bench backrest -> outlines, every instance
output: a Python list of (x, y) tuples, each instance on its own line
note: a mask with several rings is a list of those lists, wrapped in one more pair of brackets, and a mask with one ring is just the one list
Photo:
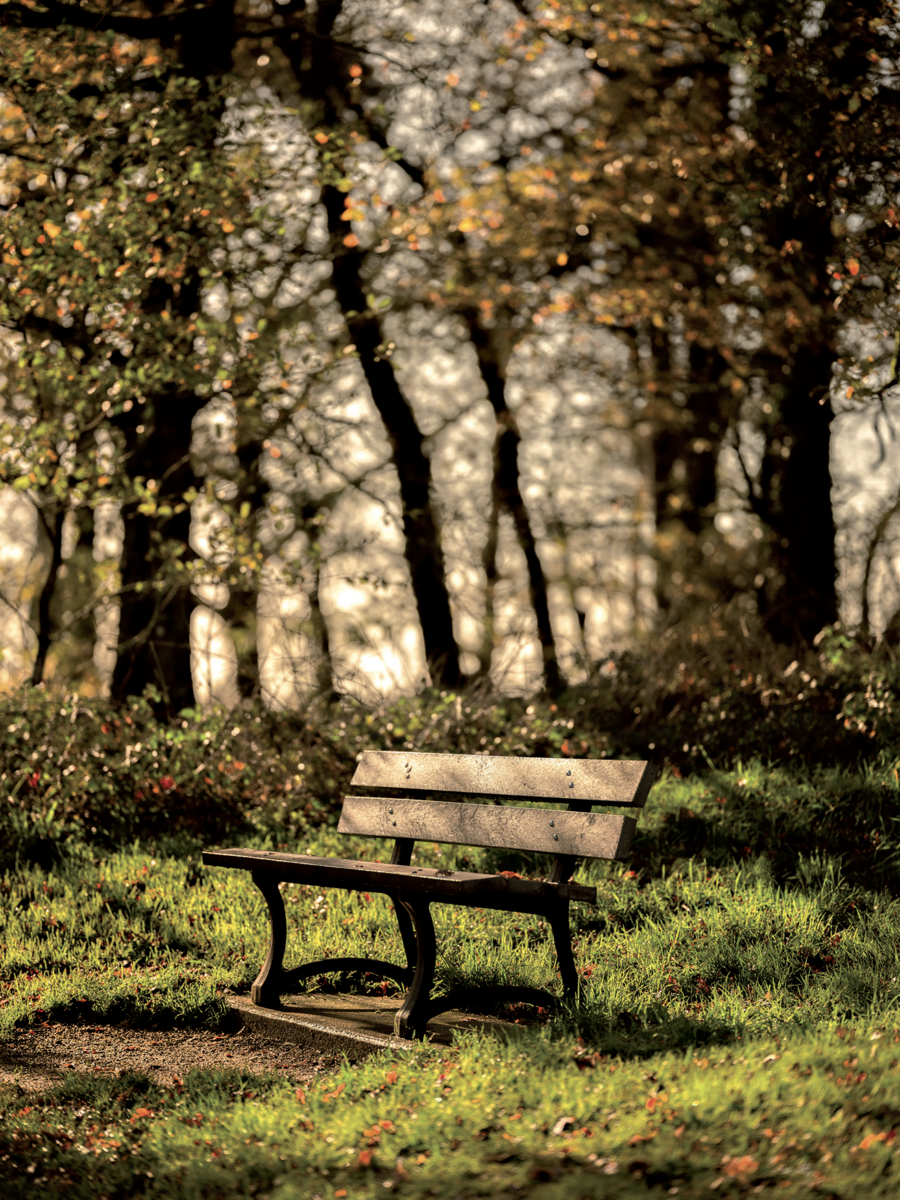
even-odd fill
[[(398, 839), (393, 861), (408, 861), (415, 840), (544, 852), (558, 857), (552, 877), (568, 877), (577, 857), (617, 859), (627, 855), (636, 823), (633, 817), (592, 812), (593, 805), (642, 808), (655, 777), (651, 763), (637, 761), (525, 758), (367, 750), (363, 755), (351, 782), (357, 788), (389, 790), (393, 795), (357, 795), (345, 797), (338, 830), (345, 833)], [(453, 796), (568, 803), (565, 811), (420, 798), (433, 792)]]

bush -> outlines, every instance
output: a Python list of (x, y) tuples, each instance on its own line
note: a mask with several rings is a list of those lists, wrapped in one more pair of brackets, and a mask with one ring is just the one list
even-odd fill
[[(107, 701), (26, 688), (0, 698), (0, 865), (19, 857), (51, 859), (69, 839), (110, 846), (140, 838), (202, 837), (206, 841), (251, 830), (291, 848), (307, 826), (335, 815), (360, 753), (370, 749), (588, 757), (648, 757), (686, 780), (694, 773), (714, 774), (719, 798), (727, 784), (717, 778), (752, 758), (762, 765), (779, 763), (810, 785), (808, 798), (779, 825), (746, 792), (733, 790), (731, 813), (745, 812), (740, 831), (722, 833), (719, 820), (699, 823), (697, 814), (675, 819), (665, 837), (684, 854), (709, 852), (729, 856), (736, 836), (756, 853), (766, 852), (768, 841), (806, 826), (801, 852), (813, 854), (822, 835), (863, 864), (889, 850), (900, 858), (900, 808), (897, 804), (900, 728), (895, 702), (900, 673), (890, 657), (869, 653), (837, 630), (827, 632), (802, 660), (723, 618), (699, 634), (675, 628), (639, 653), (611, 656), (586, 683), (558, 697), (501, 698), (482, 685), (457, 693), (431, 689), (370, 708), (353, 699), (315, 700), (303, 714), (186, 709), (170, 724), (156, 719), (152, 692), (120, 708)], [(810, 783), (814, 771), (855, 769), (863, 760), (870, 770), (825, 790)]]
[[(174, 723), (160, 722), (154, 714), (152, 692), (121, 708), (103, 700), (86, 701), (75, 695), (61, 697), (39, 687), (0, 697), (0, 785), (6, 797), (0, 820), (0, 863), (19, 857), (51, 860), (69, 839), (111, 845), (139, 837), (153, 839), (193, 835), (212, 839), (247, 826), (249, 811), (284, 805), (296, 822), (322, 810), (315, 788), (302, 795), (303, 722), (266, 714), (184, 711)], [(327, 783), (333, 792), (337, 781), (329, 777)]]

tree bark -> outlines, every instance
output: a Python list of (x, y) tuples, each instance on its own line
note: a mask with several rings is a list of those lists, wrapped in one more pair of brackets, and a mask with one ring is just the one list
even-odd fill
[(47, 657), (53, 638), (54, 631), (51, 611), (59, 570), (62, 563), (62, 550), (65, 509), (53, 501), (50, 505), (50, 517), (41, 509), (37, 509), (39, 519), (50, 541), (50, 561), (47, 573), (38, 599), (36, 655), (31, 678), (31, 686), (37, 686), (43, 682)]
[[(375, 404), (384, 425), (399, 479), (407, 557), (414, 596), (417, 604), (428, 664), (435, 685), (455, 689), (462, 681), (458, 647), (455, 638), (438, 522), (434, 513), (430, 461), (423, 449), (424, 438), (417, 426), (410, 405), (399, 386), (391, 364), (378, 351), (384, 339), (378, 317), (368, 305), (362, 275), (363, 254), (359, 249), (350, 248), (334, 254), (332, 282)], [(345, 197), (334, 187), (325, 188), (323, 198), (332, 235), (338, 245), (347, 228), (341, 220)]]
[[(717, 461), (731, 417), (731, 397), (719, 380), (729, 366), (717, 347), (697, 339), (689, 342), (687, 379), (675, 379), (669, 333), (655, 329), (651, 338), (657, 388), (650, 410), (654, 426), (652, 442), (656, 529), (668, 533), (662, 540), (667, 548), (664, 562), (661, 553), (657, 575), (657, 605), (664, 614), (687, 593), (706, 597), (719, 590), (723, 580), (717, 578), (701, 548), (704, 534), (709, 531), (717, 497)], [(673, 393), (679, 389), (687, 394), (682, 407), (676, 405)], [(684, 577), (684, 582), (675, 586), (670, 578), (676, 570)]]
[(800, 346), (793, 356), (789, 378), (772, 384), (777, 418), (769, 433), (761, 472), (761, 484), (766, 519), (771, 531), (771, 560), (774, 574), (759, 592), (760, 609), (770, 634), (779, 642), (795, 646), (810, 645), (819, 630), (838, 619), (836, 579), (835, 528), (831, 499), (830, 446), (831, 409), (829, 400), (832, 366), (836, 355), (827, 338)]
[[(193, 418), (207, 401), (190, 394), (157, 399), (148, 432), (138, 438), (131, 461), (132, 474), (156, 479), (157, 513), (143, 513), (137, 500), (123, 506), (124, 536), (121, 575), (121, 598), (118, 655), (111, 686), (112, 697), (120, 702), (130, 695), (140, 694), (148, 684), (156, 687), (163, 698), (163, 706), (170, 716), (193, 703), (190, 663), (190, 618), (194, 605), (187, 576), (177, 563), (164, 579), (157, 577), (163, 563), (162, 554), (167, 552), (183, 559), (189, 551), (190, 510), (181, 497), (197, 481), (189, 461)], [(158, 514), (159, 507), (181, 508), (166, 517)]]
[[(174, 391), (154, 397), (145, 410), (135, 408), (120, 421), (125, 433), (130, 475), (156, 479), (157, 512), (143, 513), (136, 501), (123, 506), (124, 536), (121, 575), (122, 586), (117, 660), (111, 683), (111, 697), (120, 702), (152, 685), (160, 691), (163, 711), (170, 717), (194, 701), (190, 667), (190, 620), (194, 605), (186, 572), (177, 563), (165, 579), (157, 578), (166, 552), (182, 560), (189, 555), (190, 508), (181, 497), (198, 482), (190, 463), (193, 418), (208, 401), (191, 393)], [(234, 0), (212, 0), (210, 7), (189, 15), (168, 40), (175, 43), (184, 73), (202, 81), (205, 94), (219, 94), (224, 111), (224, 92), (217, 78), (231, 69), (234, 44)], [(202, 280), (197, 275), (180, 283), (156, 279), (148, 297), (151, 310), (169, 309), (174, 320), (186, 322), (200, 306)], [(147, 433), (137, 434), (138, 421), (147, 424)]]
[[(506, 370), (508, 355), (496, 342), (491, 331), (483, 327), (475, 310), (470, 309), (463, 312), (489, 399), (497, 419), (497, 431), (493, 447), (492, 509), (507, 511), (512, 518), (518, 541), (526, 560), (529, 600), (535, 614), (546, 688), (552, 694), (559, 694), (565, 687), (565, 680), (560, 670), (552, 627), (546, 582), (529, 516), (519, 484), (519, 452), (521, 438), (515, 418), (506, 401)], [(496, 534), (489, 530), (488, 551), (494, 559), (496, 552)], [(496, 577), (496, 565), (488, 569), (488, 578)]]

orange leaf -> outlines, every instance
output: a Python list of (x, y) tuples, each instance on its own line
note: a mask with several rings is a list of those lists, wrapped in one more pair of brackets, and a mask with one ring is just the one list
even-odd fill
[(295, 1094), (296, 1098), (300, 1104), (306, 1104), (306, 1093), (302, 1087), (297, 1087)]
[(396, 1082), (398, 1077), (397, 1072), (392, 1070), (387, 1073), (386, 1078), (386, 1084), (392, 1084)]
[(564, 252), (562, 252), (557, 255), (556, 261), (558, 265), (563, 266), (567, 265), (568, 259), (568, 255)]
[(457, 86), (460, 82), (460, 78), (456, 73), (451, 73), (446, 76), (446, 82), (449, 87), (453, 88)]
[(322, 145), (326, 144), (329, 140), (329, 135), (322, 132), (317, 132), (314, 136), (316, 142)]
[(159, 194), (156, 192), (149, 192), (145, 198), (145, 202), (150, 203), (154, 202), (159, 198)]
[(876, 1134), (870, 1134), (863, 1138), (859, 1145), (860, 1149), (865, 1150), (869, 1149), (872, 1145), (885, 1140), (887, 1136), (886, 1132), (883, 1131)]
[(355, 64), (350, 67), (350, 75), (354, 78), (360, 78), (362, 75), (362, 68), (359, 64)]
[(756, 1171), (759, 1165), (757, 1161), (750, 1156), (743, 1156), (739, 1158), (732, 1158), (728, 1163), (724, 1165), (724, 1173), (729, 1176), (736, 1177), (749, 1175)]
[(859, 272), (859, 264), (857, 260), (852, 259), (847, 261), (846, 266), (852, 276), (856, 276)]
[(222, 223), (222, 228), (224, 232), (229, 233), (234, 231), (235, 227), (233, 223), (226, 219)]
[(362, 1168), (369, 1167), (373, 1158), (373, 1151), (369, 1150), (362, 1150), (359, 1155), (357, 1162), (357, 1167)]
[(351, 233), (343, 239), (343, 244), (346, 246), (351, 248), (359, 245), (359, 239), (355, 234)]
[(655, 1096), (650, 1096), (647, 1100), (645, 1106), (648, 1112), (654, 1112), (656, 1105), (657, 1101)]
[(648, 1142), (655, 1138), (657, 1130), (646, 1135), (634, 1134), (628, 1141), (629, 1146), (634, 1147), (646, 1142)]

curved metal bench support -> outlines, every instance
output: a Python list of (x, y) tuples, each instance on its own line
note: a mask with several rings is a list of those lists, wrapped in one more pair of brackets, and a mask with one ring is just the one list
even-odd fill
[(399, 902), (410, 918), (415, 933), (416, 945), (416, 964), (414, 977), (404, 1002), (394, 1017), (394, 1034), (403, 1038), (423, 1037), (429, 1017), (430, 990), (433, 984), (436, 961), (436, 940), (429, 899), (415, 897)]
[(251, 987), (251, 1002), (256, 1005), (275, 1008), (279, 1003), (281, 979), (283, 974), (283, 959), (286, 945), (287, 927), (284, 904), (277, 879), (271, 875), (255, 871), (250, 874), (253, 881), (262, 894), (267, 904), (270, 923), (270, 943), (267, 955), (259, 974)]
[(408, 986), (414, 978), (415, 969), (416, 941), (412, 920), (392, 895), (408, 963), (404, 967), (376, 959), (349, 957), (321, 959), (287, 970), (283, 966), (287, 935), (287, 924), (284, 903), (277, 879), (266, 873), (253, 871), (252, 878), (267, 903), (270, 923), (270, 943), (267, 956), (258, 976), (251, 988), (251, 1002), (261, 1007), (278, 1007), (280, 996), (292, 986), (317, 975), (347, 971), (358, 971), (392, 979), (402, 986)]

